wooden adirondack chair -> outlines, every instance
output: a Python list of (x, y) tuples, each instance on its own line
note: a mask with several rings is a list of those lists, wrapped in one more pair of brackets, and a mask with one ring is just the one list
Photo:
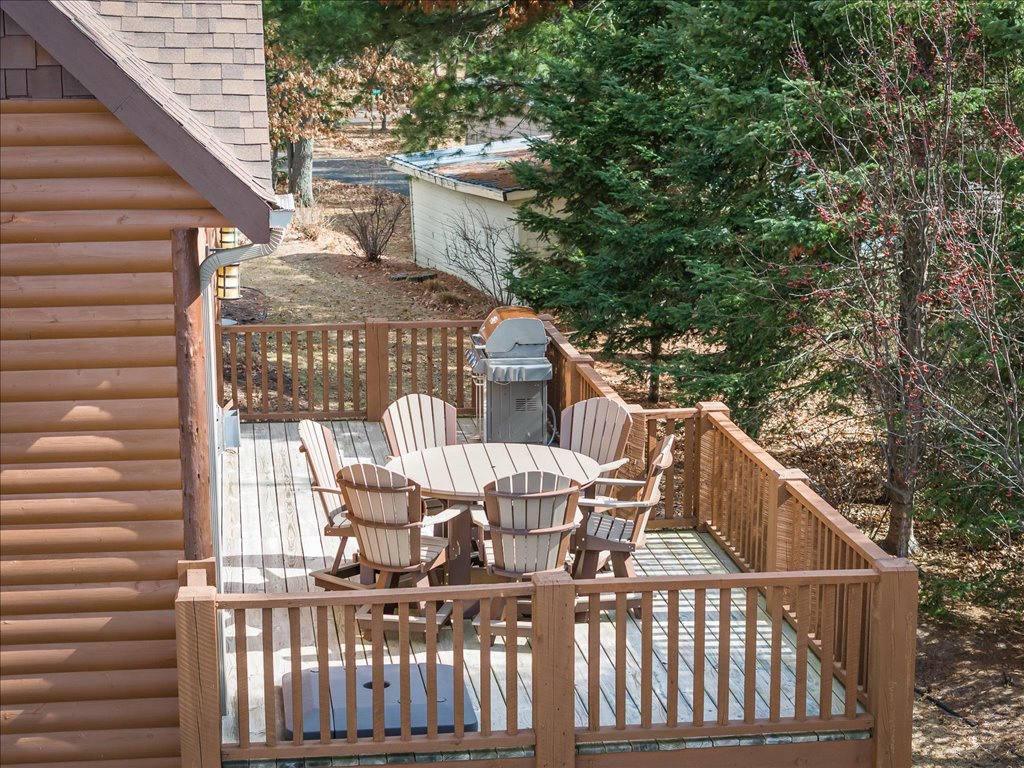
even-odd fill
[(299, 423), (300, 452), (305, 456), (310, 473), (312, 490), (317, 497), (325, 518), (324, 535), (339, 538), (337, 554), (330, 568), (316, 571), (311, 574), (316, 584), (325, 589), (356, 588), (360, 585), (351, 578), (358, 573), (358, 565), (354, 563), (356, 557), (351, 558), (353, 562), (343, 566), (348, 539), (353, 535), (351, 524), (345, 517), (345, 505), (341, 489), (335, 477), (341, 468), (341, 460), (332, 431), (322, 424), (311, 420), (304, 420)]
[(381, 418), (390, 452), (395, 457), (423, 449), (455, 444), (457, 440), (457, 411), (454, 406), (440, 399), (420, 394), (411, 394), (399, 398), (386, 409)]
[[(448, 539), (424, 535), (423, 528), (450, 521), (464, 512), (465, 508), (451, 508), (433, 516), (425, 516), (419, 485), (400, 474), (372, 464), (354, 464), (342, 469), (337, 475), (347, 507), (346, 515), (351, 523), (359, 545), (360, 564), (378, 572), (377, 588), (396, 587), (402, 574), (412, 575), (415, 586), (424, 588), (439, 582), (438, 569), (448, 561)], [(448, 610), (438, 610), (438, 624), (447, 618)], [(411, 629), (426, 627), (422, 619), (409, 625)], [(398, 617), (388, 615), (387, 620), (393, 623)]]
[[(489, 574), (501, 580), (516, 581), (529, 579), (534, 573), (566, 569), (570, 538), (580, 521), (577, 505), (580, 494), (580, 484), (569, 478), (549, 472), (530, 471), (499, 479), (485, 486), (484, 509), (471, 509), (471, 515), (478, 532), (478, 545)], [(492, 603), (492, 614), (498, 621), (488, 623), (492, 639), (506, 633), (508, 620), (519, 617), (520, 607), (515, 599)], [(523, 623), (516, 632), (529, 636), (530, 626)], [(490, 540), (484, 541), (484, 532), (490, 533)]]
[(489, 530), (491, 537), (484, 548), (488, 572), (502, 579), (523, 580), (538, 572), (564, 569), (568, 553), (570, 535), (577, 526), (577, 504), (580, 493), (580, 485), (569, 478), (549, 472), (531, 471), (500, 479), (485, 486), (484, 510), (472, 510), (474, 522), (478, 528)]
[(651, 458), (646, 479), (638, 480), (603, 478), (596, 481), (595, 486), (636, 487), (639, 493), (635, 499), (620, 499), (609, 496), (579, 499), (579, 506), (592, 510), (586, 518), (582, 535), (578, 539), (573, 574), (578, 578), (594, 578), (600, 566), (602, 553), (609, 553), (615, 576), (636, 577), (631, 555), (644, 545), (645, 530), (652, 511), (661, 498), (660, 482), (665, 470), (672, 464), (674, 436), (668, 435), (659, 442)]
[(609, 398), (601, 397), (580, 401), (562, 411), (560, 423), (559, 446), (583, 454), (599, 462), (603, 474), (612, 474), (628, 461), (624, 457), (628, 437), (632, 424), (632, 417), (623, 405)]

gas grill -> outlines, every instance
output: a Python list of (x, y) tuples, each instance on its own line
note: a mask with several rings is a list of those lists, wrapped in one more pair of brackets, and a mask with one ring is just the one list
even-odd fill
[(474, 345), (465, 355), (476, 379), (482, 380), (482, 404), (483, 438), (485, 442), (544, 443), (546, 438), (545, 429), (547, 413), (547, 383), (552, 377), (552, 366), (545, 356), (548, 340), (542, 321), (528, 307), (498, 307), (489, 314), (477, 333), (472, 335)]

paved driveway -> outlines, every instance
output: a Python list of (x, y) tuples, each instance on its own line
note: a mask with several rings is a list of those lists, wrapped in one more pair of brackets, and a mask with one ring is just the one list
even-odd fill
[(392, 191), (408, 196), (410, 191), (407, 177), (389, 168), (383, 158), (313, 158), (313, 176), (355, 184), (379, 184)]

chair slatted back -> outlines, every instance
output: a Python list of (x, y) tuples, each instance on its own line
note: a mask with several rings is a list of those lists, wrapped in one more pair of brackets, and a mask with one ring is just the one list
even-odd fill
[(645, 508), (640, 510), (634, 519), (630, 539), (638, 546), (642, 544), (647, 524), (654, 507), (661, 499), (661, 480), (666, 470), (671, 466), (674, 459), (673, 455), (674, 435), (669, 434), (663, 437), (655, 447), (650, 459), (646, 481), (639, 499), (650, 504)]
[(561, 475), (538, 471), (530, 471), (499, 479), (485, 486), (485, 510), (489, 525), (493, 549), (493, 565), (495, 573), (514, 578), (537, 572), (557, 569), (564, 566), (569, 544), (569, 537), (573, 529), (580, 489), (579, 483)]
[(373, 464), (359, 463), (343, 468), (337, 475), (345, 499), (349, 517), (358, 542), (361, 560), (367, 565), (400, 570), (417, 566), (421, 560), (421, 531), (422, 509), (420, 489), (418, 485), (404, 476)]
[(438, 398), (420, 394), (411, 394), (398, 399), (387, 408), (382, 417), (383, 425), (390, 452), (394, 456), (399, 456), (415, 451), (457, 443), (457, 411), (454, 406)]
[(599, 397), (580, 401), (562, 411), (560, 425), (560, 447), (584, 454), (601, 464), (618, 460), (624, 456), (633, 419), (623, 405), (609, 398)]
[[(329, 427), (311, 420), (301, 420), (299, 424), (300, 451), (305, 455), (311, 477), (312, 485), (340, 490), (337, 480), (337, 473), (342, 467), (341, 458), (332, 432)], [(329, 526), (335, 524), (339, 521), (332, 520), (331, 513), (341, 505), (341, 497), (333, 494), (316, 493)]]

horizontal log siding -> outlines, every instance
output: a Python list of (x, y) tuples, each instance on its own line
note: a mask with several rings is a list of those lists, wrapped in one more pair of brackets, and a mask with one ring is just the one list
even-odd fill
[(173, 599), (183, 540), (170, 228), (222, 225), (223, 217), (108, 112), (86, 99), (68, 108), (68, 102), (0, 102), (0, 195), (3, 210), (0, 214), (0, 370), (0, 602), (4, 616), (0, 628), (0, 749), (9, 762), (51, 764), (177, 759), (178, 745)]

